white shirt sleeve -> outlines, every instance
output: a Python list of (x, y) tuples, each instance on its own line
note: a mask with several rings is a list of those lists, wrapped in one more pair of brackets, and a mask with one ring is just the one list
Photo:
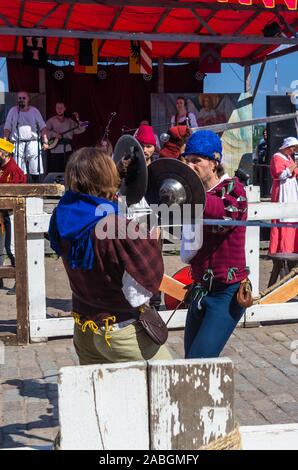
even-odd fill
[(6, 129), (10, 131), (12, 131), (12, 124), (14, 112), (14, 107), (10, 109), (7, 115), (6, 120), (4, 125), (4, 129)]
[(38, 109), (35, 108), (35, 117), (41, 131), (42, 130), (43, 130), (46, 126), (45, 122), (42, 117)]
[(125, 271), (123, 275), (122, 281), (123, 287), (122, 285), (122, 290), (125, 297), (132, 307), (137, 307), (144, 304), (151, 298), (153, 294), (142, 286), (126, 271)]

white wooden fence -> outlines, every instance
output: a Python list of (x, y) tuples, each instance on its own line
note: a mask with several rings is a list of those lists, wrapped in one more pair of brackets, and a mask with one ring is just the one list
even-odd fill
[(165, 361), (144, 361), (86, 366), (66, 367), (60, 369), (60, 378), (58, 386), (59, 396), (59, 415), (62, 450), (74, 449), (117, 450), (190, 450), (195, 449), (229, 433), (234, 429), (233, 390), (233, 364), (228, 358), (221, 359), (189, 360), (178, 359)]
[[(48, 230), (50, 215), (43, 212), (43, 198), (27, 198), (27, 227), (28, 237), (27, 242), (28, 256), (29, 311), (30, 341), (41, 341), (48, 337), (55, 337), (73, 335), (73, 317), (55, 318), (47, 318), (46, 309), (46, 297), (44, 251), (44, 233)], [(298, 216), (298, 204), (288, 204), (260, 202), (259, 187), (248, 186), (247, 193), (249, 202), (248, 215), (248, 220), (268, 220), (279, 218)], [(242, 321), (248, 322), (255, 322), (281, 320), (290, 320), (298, 318), (298, 305), (296, 301), (283, 304), (256, 305), (247, 309), (245, 317)], [(259, 263), (260, 227), (247, 227), (246, 244), (246, 259), (251, 271), (250, 278), (252, 282), (254, 296), (259, 294)], [(183, 328), (185, 323), (186, 310), (178, 310), (172, 318), (169, 324), (169, 328)], [(162, 312), (164, 319), (168, 319), (172, 312)]]

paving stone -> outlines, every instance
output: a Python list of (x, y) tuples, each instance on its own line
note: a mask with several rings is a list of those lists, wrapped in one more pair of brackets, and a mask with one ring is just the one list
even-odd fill
[(251, 425), (263, 425), (268, 424), (268, 420), (257, 412), (255, 410), (251, 409), (252, 410), (236, 410), (235, 414), (236, 416), (236, 420), (241, 426), (246, 425), (246, 426)]
[(296, 418), (298, 413), (298, 403), (296, 402), (291, 402), (293, 401), (287, 403), (283, 403), (283, 402), (279, 404), (280, 407), (285, 413), (293, 418)]
[(273, 401), (278, 405), (282, 404), (283, 403), (295, 403), (296, 401), (296, 399), (291, 395), (287, 393), (282, 393), (284, 394), (277, 395), (273, 395), (269, 398)]
[(261, 399), (257, 399), (253, 401), (253, 405), (254, 409), (258, 411), (260, 413), (265, 410), (269, 410), (276, 409), (276, 403), (268, 399), (267, 395), (265, 398)]
[(295, 417), (297, 420), (297, 415), (295, 416), (291, 416), (280, 408), (275, 408), (273, 409), (263, 410), (260, 412), (269, 423), (286, 424), (284, 423), (296, 422)]
[(234, 409), (237, 416), (237, 410), (250, 410), (251, 408), (251, 403), (245, 400), (238, 395), (237, 396), (234, 400)]
[(20, 371), (18, 367), (6, 367), (8, 368), (3, 368), (3, 370), (1, 372), (2, 380), (7, 379), (13, 379), (20, 376)]
[(270, 332), (270, 329), (268, 333), (276, 340), (282, 342), (288, 342), (289, 340), (288, 338), (284, 333), (280, 332)]

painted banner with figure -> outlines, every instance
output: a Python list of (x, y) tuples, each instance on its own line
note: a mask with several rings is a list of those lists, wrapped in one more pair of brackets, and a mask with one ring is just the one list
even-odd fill
[[(157, 135), (167, 131), (171, 124), (171, 117), (176, 114), (176, 102), (177, 98), (182, 96), (186, 99), (187, 109), (188, 113), (194, 113), (198, 126), (205, 126), (214, 124), (227, 122), (232, 123), (252, 119), (252, 103), (250, 94), (241, 93), (229, 94), (191, 93), (161, 94), (155, 93), (151, 95), (151, 121)], [(226, 171), (232, 176), (239, 166), (250, 173), (250, 166), (252, 169), (252, 126), (248, 127), (225, 131), (221, 135), (223, 146), (223, 161)]]

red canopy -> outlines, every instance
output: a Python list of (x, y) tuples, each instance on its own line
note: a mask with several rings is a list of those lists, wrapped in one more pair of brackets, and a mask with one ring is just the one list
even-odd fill
[[(277, 47), (276, 44), (264, 44), (264, 36), (262, 32), (263, 27), (272, 22), (278, 22), (286, 36), (293, 36), (298, 29), (298, 21), (297, 0), (241, 0), (241, 4), (236, 0), (199, 0), (130, 0), (126, 1), (114, 0), (101, 1), (43, 0), (0, 0), (0, 55), (14, 55), (22, 52), (22, 41), (15, 34), (13, 28), (18, 28), (17, 34), (26, 35), (26, 28), (35, 28), (39, 31), (44, 27), (44, 33), (52, 31), (56, 36), (48, 38), (48, 51), (51, 58), (72, 58), (74, 54), (74, 40), (71, 36), (82, 32), (107, 33), (107, 38), (101, 39), (99, 55), (103, 58), (129, 58), (129, 40), (113, 39), (108, 38), (108, 34), (118, 32), (152, 34), (153, 58), (178, 59), (198, 59), (200, 52), (199, 42), (185, 42), (185, 35), (194, 35), (214, 36), (215, 43), (224, 36), (227, 40), (222, 49), (222, 58), (226, 61), (245, 63), (251, 62), (262, 57)], [(158, 40), (164, 32), (171, 35), (171, 41)], [(251, 45), (249, 37), (254, 39), (259, 38), (260, 42)], [(268, 9), (264, 4), (276, 4), (275, 8)], [(297, 37), (294, 45), (298, 43)]]

